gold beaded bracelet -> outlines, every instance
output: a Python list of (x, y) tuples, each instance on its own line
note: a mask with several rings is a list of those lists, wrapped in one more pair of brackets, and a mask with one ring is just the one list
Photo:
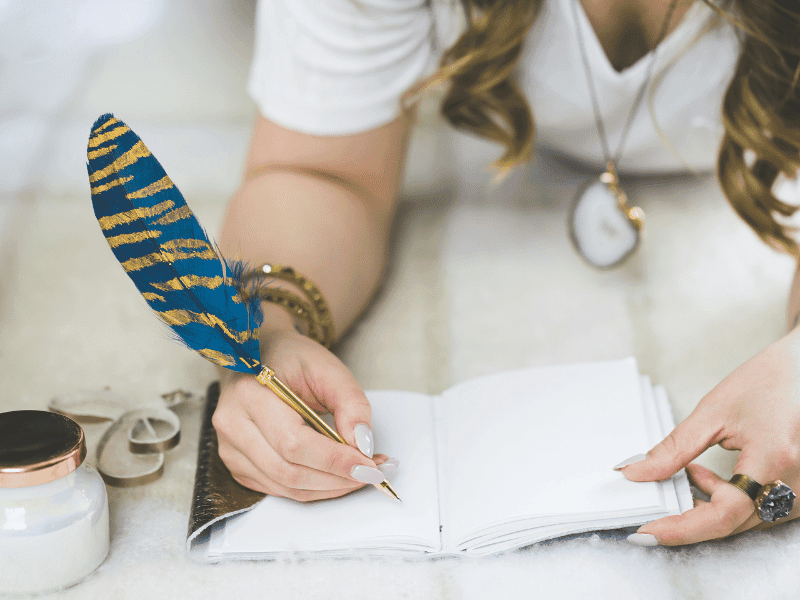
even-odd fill
[[(325, 347), (329, 349), (335, 340), (333, 318), (327, 303), (319, 289), (308, 279), (296, 272), (293, 268), (272, 263), (268, 263), (259, 268), (246, 274), (242, 277), (244, 285), (256, 278), (272, 278), (288, 282), (300, 288), (308, 300), (304, 300), (292, 292), (281, 288), (272, 288), (264, 286), (258, 286), (258, 295), (262, 300), (274, 303), (284, 307), (294, 316), (303, 321), (307, 328), (307, 335)], [(245, 300), (249, 297), (243, 293)]]

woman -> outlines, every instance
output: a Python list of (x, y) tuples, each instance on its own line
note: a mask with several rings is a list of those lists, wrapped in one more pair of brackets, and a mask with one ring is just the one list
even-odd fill
[[(256, 52), (249, 88), (260, 109), (250, 150), (245, 181), (231, 201), (221, 240), (222, 251), (239, 254), (252, 265), (274, 262), (290, 266), (317, 286), (329, 305), (336, 333), (345, 332), (364, 308), (381, 279), (412, 113), (405, 108), (418, 90), (441, 81), (449, 86), (441, 111), (453, 125), (504, 144), (505, 153), (495, 165), (502, 171), (528, 158), (534, 140), (591, 165), (609, 165), (605, 187), (616, 197), (616, 168), (635, 174), (710, 169), (717, 161), (721, 186), (734, 208), (767, 243), (796, 255), (799, 249), (780, 220), (795, 210), (774, 197), (770, 189), (778, 173), (791, 177), (800, 169), (800, 42), (800, 8), (793, 0), (734, 0), (719, 8), (704, 0), (462, 0), (465, 23), (459, 26), (452, 5), (421, 0), (270, 0), (259, 6)], [(265, 360), (297, 394), (334, 414), (337, 429), (350, 446), (339, 445), (318, 434), (251, 377), (226, 376), (214, 420), (221, 456), (238, 482), (259, 491), (304, 501), (340, 496), (384, 476), (377, 468), (387, 457), (373, 456), (369, 405), (360, 387), (342, 363), (319, 343), (298, 332), (293, 314), (271, 301), (260, 333)], [(763, 484), (778, 479), (800, 491), (800, 381), (796, 314), (800, 314), (800, 277), (795, 278), (790, 301), (790, 332), (730, 374), (701, 400), (694, 412), (655, 448), (618, 466), (629, 479), (643, 481), (667, 478), (714, 444), (741, 451), (735, 471)], [(764, 527), (748, 494), (699, 465), (688, 466), (695, 484), (712, 497), (685, 514), (644, 525), (631, 541), (642, 545), (682, 545)], [(651, 84), (667, 91), (654, 94), (655, 114), (666, 115), (654, 122), (642, 101)], [(619, 226), (635, 236), (638, 213), (626, 211)], [(431, 60), (440, 60), (440, 70), (425, 80)], [(701, 125), (705, 122), (724, 124), (724, 133)], [(300, 296), (300, 287), (284, 282), (284, 289)], [(583, 252), (592, 261), (589, 238)], [(788, 517), (800, 516), (800, 505)]]

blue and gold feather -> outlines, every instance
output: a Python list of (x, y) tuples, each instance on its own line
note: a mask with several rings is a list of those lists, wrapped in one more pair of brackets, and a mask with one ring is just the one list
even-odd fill
[(238, 289), (238, 281), (242, 268), (240, 264), (229, 265), (214, 247), (177, 188), (137, 135), (111, 114), (105, 114), (94, 123), (88, 143), (88, 171), (95, 214), (112, 251), (157, 316), (171, 328), (178, 340), (215, 364), (240, 372), (259, 373), (261, 367), (257, 331), (262, 319), (258, 296), (253, 294), (249, 302), (243, 301)]

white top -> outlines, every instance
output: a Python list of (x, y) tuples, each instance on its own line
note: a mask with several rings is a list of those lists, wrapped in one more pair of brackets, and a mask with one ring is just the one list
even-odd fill
[[(464, 27), (456, 1), (442, 0), (261, 0), (257, 12), (257, 34), (248, 90), (263, 115), (288, 128), (318, 135), (343, 135), (368, 130), (388, 122), (399, 114), (401, 95), (421, 78), (435, 70), (442, 50), (450, 45)], [(713, 10), (697, 0), (679, 25), (656, 49), (652, 83), (635, 117), (619, 165), (621, 171), (643, 173), (714, 169), (722, 133), (721, 102), (740, 51), (734, 28), (725, 21), (715, 22)], [(602, 166), (604, 160), (576, 32), (572, 3), (579, 0), (546, 0), (532, 31), (519, 65), (519, 80), (535, 115), (538, 143), (583, 162)], [(577, 25), (581, 29), (611, 151), (615, 153), (622, 130), (654, 52), (619, 73), (613, 69), (579, 3)]]

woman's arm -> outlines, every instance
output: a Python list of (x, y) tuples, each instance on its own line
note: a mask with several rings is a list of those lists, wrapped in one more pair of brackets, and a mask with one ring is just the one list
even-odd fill
[[(320, 137), (290, 131), (260, 116), (256, 123), (243, 184), (230, 201), (219, 246), (227, 257), (237, 256), (255, 269), (267, 261), (290, 266), (316, 284), (329, 304), (337, 334), (343, 333), (362, 311), (379, 284), (385, 261), (388, 233), (396, 201), (410, 120), (406, 114), (377, 129), (349, 136)], [(333, 413), (337, 430), (350, 445), (337, 444), (305, 425), (304, 420), (252, 377), (224, 372), (220, 400), (212, 421), (218, 433), (220, 456), (238, 482), (255, 490), (299, 500), (315, 500), (343, 495), (380, 476), (372, 459), (369, 403), (357, 383), (343, 364), (324, 347), (295, 331), (293, 318), (280, 306), (264, 302), (265, 318), (260, 334), (263, 362), (271, 367), (289, 387), (315, 409)], [(280, 282), (282, 288), (291, 290), (291, 285)]]

